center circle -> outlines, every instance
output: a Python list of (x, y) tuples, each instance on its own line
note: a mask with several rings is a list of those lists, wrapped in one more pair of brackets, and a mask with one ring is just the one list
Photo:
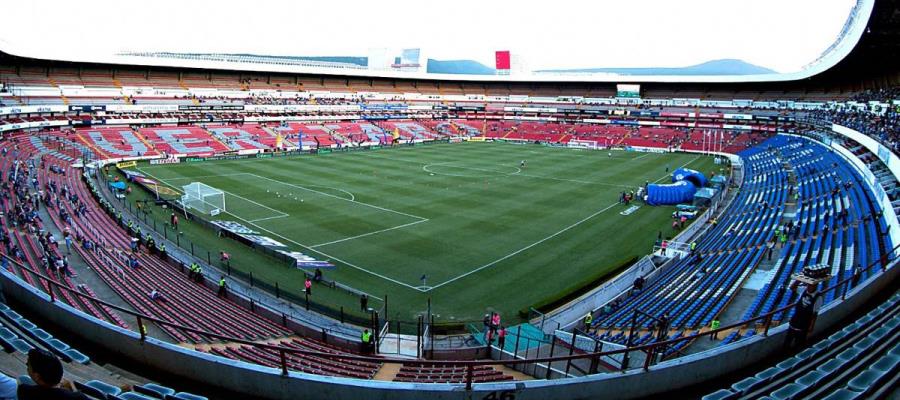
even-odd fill
[[(422, 167), (423, 171), (435, 175), (458, 177), (480, 178), (515, 175), (521, 172), (520, 167), (508, 166), (501, 166), (483, 167), (459, 165), (455, 165), (452, 163), (435, 163), (426, 165)], [(503, 170), (498, 170), (497, 167), (505, 169)]]

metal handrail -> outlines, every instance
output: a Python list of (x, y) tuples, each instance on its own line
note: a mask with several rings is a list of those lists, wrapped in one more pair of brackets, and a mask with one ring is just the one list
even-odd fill
[[(351, 354), (340, 354), (290, 348), (251, 341), (193, 328), (162, 320), (158, 318), (130, 310), (85, 294), (63, 285), (49, 277), (37, 272), (5, 254), (0, 254), (5, 259), (48, 283), (50, 302), (56, 302), (52, 287), (57, 287), (61, 290), (73, 292), (77, 295), (136, 318), (138, 331), (141, 342), (147, 339), (142, 327), (145, 320), (164, 326), (230, 342), (278, 352), (280, 357), (282, 374), (287, 375), (288, 371), (287, 358), (288, 354), (318, 357), (333, 359), (381, 363), (395, 363), (399, 364), (410, 363), (410, 359), (397, 359)], [(718, 329), (679, 338), (616, 350), (534, 358), (529, 359), (483, 360), (419, 360), (411, 361), (417, 364), (432, 366), (467, 366), (466, 388), (471, 389), (474, 366), (503, 364), (510, 365), (548, 363), (564, 361), (568, 363), (576, 360), (623, 354), (636, 351), (643, 351), (647, 353), (643, 369), (648, 370), (656, 349), (662, 346), (671, 346), (682, 341), (691, 340), (728, 330), (762, 320), (766, 324), (763, 335), (767, 336), (774, 315), (794, 307), (798, 302), (794, 302), (756, 317), (731, 324)], [(894, 254), (900, 247), (899, 243), (890, 252), (867, 266), (862, 270), (867, 271), (880, 264), (881, 268), (878, 272), (882, 273), (886, 271), (886, 265), (897, 258), (888, 259), (888, 254)], [(842, 288), (841, 300), (845, 299), (848, 289), (848, 283), (858, 277), (852, 276), (839, 281), (834, 285), (823, 290), (822, 294)]]

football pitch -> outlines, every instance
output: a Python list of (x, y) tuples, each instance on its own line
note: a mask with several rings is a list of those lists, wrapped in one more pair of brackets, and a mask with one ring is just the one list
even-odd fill
[[(501, 143), (458, 143), (290, 157), (198, 162), (169, 165), (139, 165), (138, 170), (175, 189), (198, 181), (225, 192), (225, 212), (209, 219), (234, 221), (317, 259), (331, 261), (337, 268), (325, 272), (326, 277), (371, 294), (373, 307), (388, 295), (390, 319), (414, 320), (431, 299), (432, 312), (442, 321), (478, 321), (487, 309), (500, 311), (509, 323), (519, 319), (517, 312), (559, 297), (613, 272), (628, 260), (648, 253), (659, 231), (672, 236), (670, 215), (674, 208), (644, 206), (623, 216), (628, 207), (618, 202), (621, 193), (649, 182), (668, 182), (672, 170), (685, 165), (708, 174), (718, 170), (710, 157), (681, 153), (663, 154), (615, 151), (611, 152)], [(281, 290), (301, 292), (302, 273), (232, 240), (218, 238), (212, 230), (195, 225), (183, 229), (185, 236), (209, 249), (231, 251), (233, 268), (252, 271), (257, 280), (278, 281)], [(336, 307), (359, 308), (358, 298), (345, 292), (314, 287), (313, 298)], [(164, 211), (154, 217), (164, 222)]]

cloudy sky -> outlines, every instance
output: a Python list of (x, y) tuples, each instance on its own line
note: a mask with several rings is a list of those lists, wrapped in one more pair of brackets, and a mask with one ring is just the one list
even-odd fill
[(281, 55), (345, 55), (366, 56), (371, 49), (420, 47), (426, 56), (437, 59), (472, 59), (493, 67), (493, 50), (510, 50), (522, 57), (528, 69), (607, 67), (678, 67), (721, 58), (736, 58), (781, 72), (795, 72), (814, 59), (836, 39), (855, 0), (555, 0), (551, 1), (465, 0), (442, 2), (423, 0), (337, 0), (315, 1), (290, 0), (218, 1), (196, 0), (92, 0), (70, 1), (29, 0), (4, 2), (2, 40), (44, 52), (50, 57), (56, 52), (74, 51), (102, 54), (132, 51), (211, 52)]

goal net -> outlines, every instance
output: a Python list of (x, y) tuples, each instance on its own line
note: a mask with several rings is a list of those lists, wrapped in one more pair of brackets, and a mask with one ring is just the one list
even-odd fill
[(199, 182), (195, 182), (188, 185), (183, 186), (184, 194), (181, 199), (182, 205), (186, 208), (190, 208), (202, 213), (214, 216), (226, 210), (224, 192), (215, 188)]

